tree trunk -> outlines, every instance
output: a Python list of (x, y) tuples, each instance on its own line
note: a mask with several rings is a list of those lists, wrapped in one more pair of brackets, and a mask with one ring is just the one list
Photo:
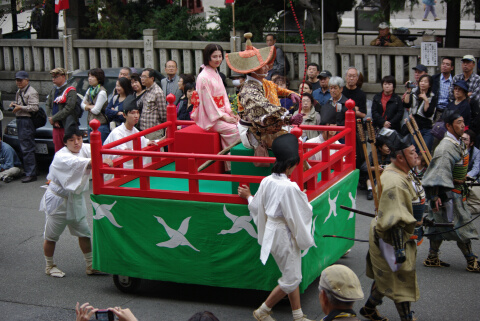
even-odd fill
[(37, 36), (37, 38), (42, 39), (58, 39), (58, 33), (57, 29), (58, 23), (58, 16), (55, 12), (54, 4), (55, 0), (46, 0), (44, 14), (42, 22), (42, 27), (40, 32)]
[(458, 48), (460, 40), (459, 36), (460, 34), (461, 10), (461, 0), (450, 0), (446, 1), (447, 5), (447, 15), (445, 47), (448, 48)]
[(12, 32), (18, 31), (17, 15), (16, 4), (16, 0), (11, 0), (11, 7), (10, 5), (12, 20)]
[(475, 22), (480, 22), (480, 1), (476, 0), (478, 1), (475, 1)]
[(389, 0), (381, 0), (380, 2), (381, 8), (380, 10), (382, 11), (384, 18), (384, 22), (390, 23), (390, 13), (391, 9), (390, 2)]

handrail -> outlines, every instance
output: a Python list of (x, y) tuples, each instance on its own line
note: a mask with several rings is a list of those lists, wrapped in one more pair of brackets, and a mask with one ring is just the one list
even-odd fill
[[(207, 160), (245, 162), (252, 162), (252, 157), (248, 156), (220, 155), (184, 153), (174, 152), (174, 135), (177, 125), (192, 125), (193, 121), (177, 121), (175, 112), (174, 95), (167, 95), (167, 122), (103, 146), (98, 129), (100, 123), (94, 119), (89, 123), (93, 131), (91, 135), (92, 161), (93, 194), (100, 194), (185, 200), (246, 204), (246, 202), (235, 194), (229, 193), (220, 194), (216, 193), (200, 192), (199, 187), (199, 180), (235, 182), (243, 184), (260, 183), (264, 177), (255, 175), (238, 175), (198, 172), (198, 162)], [(300, 188), (306, 191), (307, 197), (312, 200), (329, 187), (355, 169), (355, 114), (353, 110), (354, 101), (347, 106), (345, 126), (325, 126), (303, 125), (291, 130), (297, 137), (301, 136), (303, 130), (337, 130), (338, 134), (321, 144), (305, 143), (299, 142), (299, 153), (302, 165), (306, 160), (310, 164), (311, 168), (304, 172), (303, 166), (298, 166), (292, 175), (291, 180), (297, 183)], [(188, 179), (188, 191), (151, 190), (150, 184), (150, 177)], [(167, 128), (167, 138), (162, 140), (161, 144), (169, 148), (168, 152), (157, 151), (161, 146), (148, 146), (142, 149), (139, 138), (147, 133), (156, 131), (162, 128)], [(175, 161), (175, 159), (187, 159), (188, 167), (186, 171), (161, 171), (157, 169)], [(114, 168), (102, 164), (102, 155), (121, 155), (114, 162)], [(134, 150), (117, 150), (111, 148), (132, 140), (134, 144)], [(140, 188), (123, 187), (122, 185), (136, 178), (140, 179)], [(255, 157), (255, 161), (261, 163), (273, 163), (276, 159), (272, 157)], [(320, 161), (308, 161), (311, 156), (320, 151), (324, 151), (324, 158)], [(134, 163), (134, 169), (123, 168), (122, 164), (133, 159)], [(115, 179), (104, 182), (103, 174), (115, 174)], [(152, 157), (152, 162), (148, 164), (143, 164), (142, 157)], [(341, 138), (345, 138), (345, 144), (332, 144)], [(314, 148), (304, 154), (304, 149), (313, 147)], [(330, 149), (338, 150), (331, 156)], [(317, 177), (320, 172), (322, 177)]]

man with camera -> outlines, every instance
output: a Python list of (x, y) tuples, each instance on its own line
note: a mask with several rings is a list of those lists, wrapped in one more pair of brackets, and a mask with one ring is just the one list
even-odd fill
[(15, 114), (19, 141), (23, 157), (24, 168), (26, 176), (22, 179), (22, 183), (29, 183), (37, 180), (35, 152), (35, 127), (31, 118), (31, 113), (38, 111), (39, 97), (38, 93), (29, 83), (29, 74), (25, 71), (20, 71), (16, 73), (15, 79), (18, 90), (15, 97), (15, 101), (10, 104), (10, 110)]
[(379, 30), (379, 34), (376, 39), (375, 39), (369, 44), (372, 46), (393, 47), (402, 47), (406, 45), (398, 38), (390, 33), (389, 26), (387, 22), (383, 22), (378, 25)]

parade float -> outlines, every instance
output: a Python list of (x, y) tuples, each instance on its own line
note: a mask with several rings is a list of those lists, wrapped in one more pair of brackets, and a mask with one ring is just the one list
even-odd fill
[[(274, 163), (275, 157), (254, 157), (253, 152), (240, 144), (232, 148), (229, 155), (217, 155), (221, 150), (219, 134), (203, 131), (193, 121), (177, 121), (173, 95), (168, 95), (167, 122), (103, 146), (98, 131), (99, 123), (94, 120), (89, 124), (93, 130), (91, 134), (93, 192), (90, 199), (94, 210), (93, 231), (93, 268), (114, 275), (114, 284), (123, 292), (134, 292), (142, 279), (245, 289), (270, 290), (276, 286), (280, 273), (272, 256), (264, 266), (260, 260), (260, 246), (257, 241), (256, 227), (249, 215), (247, 201), (238, 196), (237, 189), (239, 184), (249, 185), (254, 193), (262, 179), (270, 174), (270, 167), (255, 167), (253, 163)], [(354, 208), (359, 173), (355, 168), (355, 123), (354, 102), (350, 101), (347, 106), (345, 126), (328, 126), (329, 131), (338, 131), (335, 136), (320, 144), (300, 143), (298, 148), (302, 164), (305, 159), (311, 167), (306, 172), (302, 166), (297, 167), (291, 178), (306, 193), (313, 208), (313, 223), (311, 232), (315, 241), (315, 246), (302, 253), (302, 270), (303, 280), (300, 286), (301, 293), (321, 274), (322, 270), (337, 261), (353, 244), (353, 240), (322, 237), (328, 233), (353, 238), (355, 231), (355, 214), (340, 208), (341, 204)], [(161, 129), (166, 129), (166, 137), (157, 144), (141, 148), (140, 137)], [(326, 126), (301, 126), (291, 130), (298, 138), (304, 130), (327, 130)], [(109, 154), (122, 156), (115, 159), (113, 167), (102, 165), (102, 157)], [(112, 148), (128, 141), (133, 141), (134, 150), (116, 150)], [(208, 160), (215, 160), (212, 165), (199, 172), (199, 167)], [(224, 172), (224, 161), (231, 161), (231, 173)], [(322, 153), (322, 161), (309, 160), (316, 153)], [(134, 169), (123, 168), (123, 164), (132, 159)], [(104, 174), (113, 174), (115, 178), (105, 181)], [(144, 163), (143, 158), (149, 158), (148, 163)]]

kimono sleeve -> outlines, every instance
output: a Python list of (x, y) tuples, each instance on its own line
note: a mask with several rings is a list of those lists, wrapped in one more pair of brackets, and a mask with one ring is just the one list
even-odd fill
[(87, 172), (90, 162), (90, 158), (76, 156), (67, 152), (61, 153), (57, 153), (50, 167), (49, 176), (54, 176), (56, 181), (60, 184), (62, 188), (71, 193), (80, 193), (83, 191), (85, 182), (84, 176)]

